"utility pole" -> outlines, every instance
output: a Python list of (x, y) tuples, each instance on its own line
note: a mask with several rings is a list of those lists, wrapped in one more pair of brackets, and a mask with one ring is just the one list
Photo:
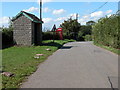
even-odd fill
[(42, 0), (40, 0), (40, 20), (42, 20)]
[[(38, 35), (40, 39), (40, 45), (42, 45), (42, 23), (40, 25), (40, 34)], [(40, 21), (42, 22), (42, 0), (40, 0)]]
[(76, 19), (78, 22), (78, 12), (76, 15)]

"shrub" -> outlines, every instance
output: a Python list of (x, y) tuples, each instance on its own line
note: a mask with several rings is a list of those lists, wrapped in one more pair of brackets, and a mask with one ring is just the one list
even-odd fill
[(109, 17), (101, 18), (93, 27), (93, 34), (94, 42), (97, 43), (102, 44), (106, 46), (112, 47), (113, 48), (117, 48), (118, 49), (119, 48), (120, 50), (120, 35), (117, 33), (120, 32), (120, 28), (119, 30), (120, 26), (117, 24), (120, 23), (120, 16), (114, 15), (113, 15)]
[(84, 35), (84, 40), (87, 41), (92, 41), (92, 36), (90, 35), (86, 35), (85, 37)]
[(13, 44), (13, 28), (2, 28), (2, 43), (3, 47), (8, 45)]
[(52, 32), (43, 32), (42, 35), (42, 39), (45, 40), (49, 40), (53, 39), (53, 35)]
[(42, 35), (42, 39), (45, 40), (53, 40), (53, 38), (57, 40), (59, 40), (59, 36), (58, 35), (57, 36), (55, 32), (53, 37), (53, 32), (43, 32)]

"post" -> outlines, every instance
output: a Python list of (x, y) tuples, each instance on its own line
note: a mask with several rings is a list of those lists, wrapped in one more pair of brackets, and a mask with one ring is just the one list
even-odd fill
[(42, 0), (40, 0), (40, 20), (42, 20)]
[(53, 33), (53, 44), (55, 39), (55, 34), (56, 26), (55, 23), (52, 29)]
[(55, 31), (53, 31), (53, 42), (54, 44), (55, 36)]
[[(40, 41), (40, 45), (42, 45), (42, 23), (40, 25), (40, 37), (39, 35)], [(42, 21), (42, 0), (40, 0), (40, 20)]]
[(78, 22), (78, 12), (76, 15), (76, 19)]

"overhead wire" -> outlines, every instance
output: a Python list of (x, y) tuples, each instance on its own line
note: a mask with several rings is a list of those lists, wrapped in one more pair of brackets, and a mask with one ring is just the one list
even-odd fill
[(91, 14), (97, 11), (107, 4), (108, 2), (109, 1), (106, 2), (99, 7), (97, 9), (90, 13)]

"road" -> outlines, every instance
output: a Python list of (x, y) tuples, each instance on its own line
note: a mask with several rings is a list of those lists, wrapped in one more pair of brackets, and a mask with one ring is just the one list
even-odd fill
[(111, 52), (96, 46), (91, 42), (72, 42), (66, 44), (47, 59), (46, 61), (39, 65), (39, 66), (36, 72), (30, 76), (26, 82), (25, 81), (21, 87), (22, 88), (111, 88), (111, 85), (116, 88), (117, 88), (118, 67), (118, 55), (115, 54)]

